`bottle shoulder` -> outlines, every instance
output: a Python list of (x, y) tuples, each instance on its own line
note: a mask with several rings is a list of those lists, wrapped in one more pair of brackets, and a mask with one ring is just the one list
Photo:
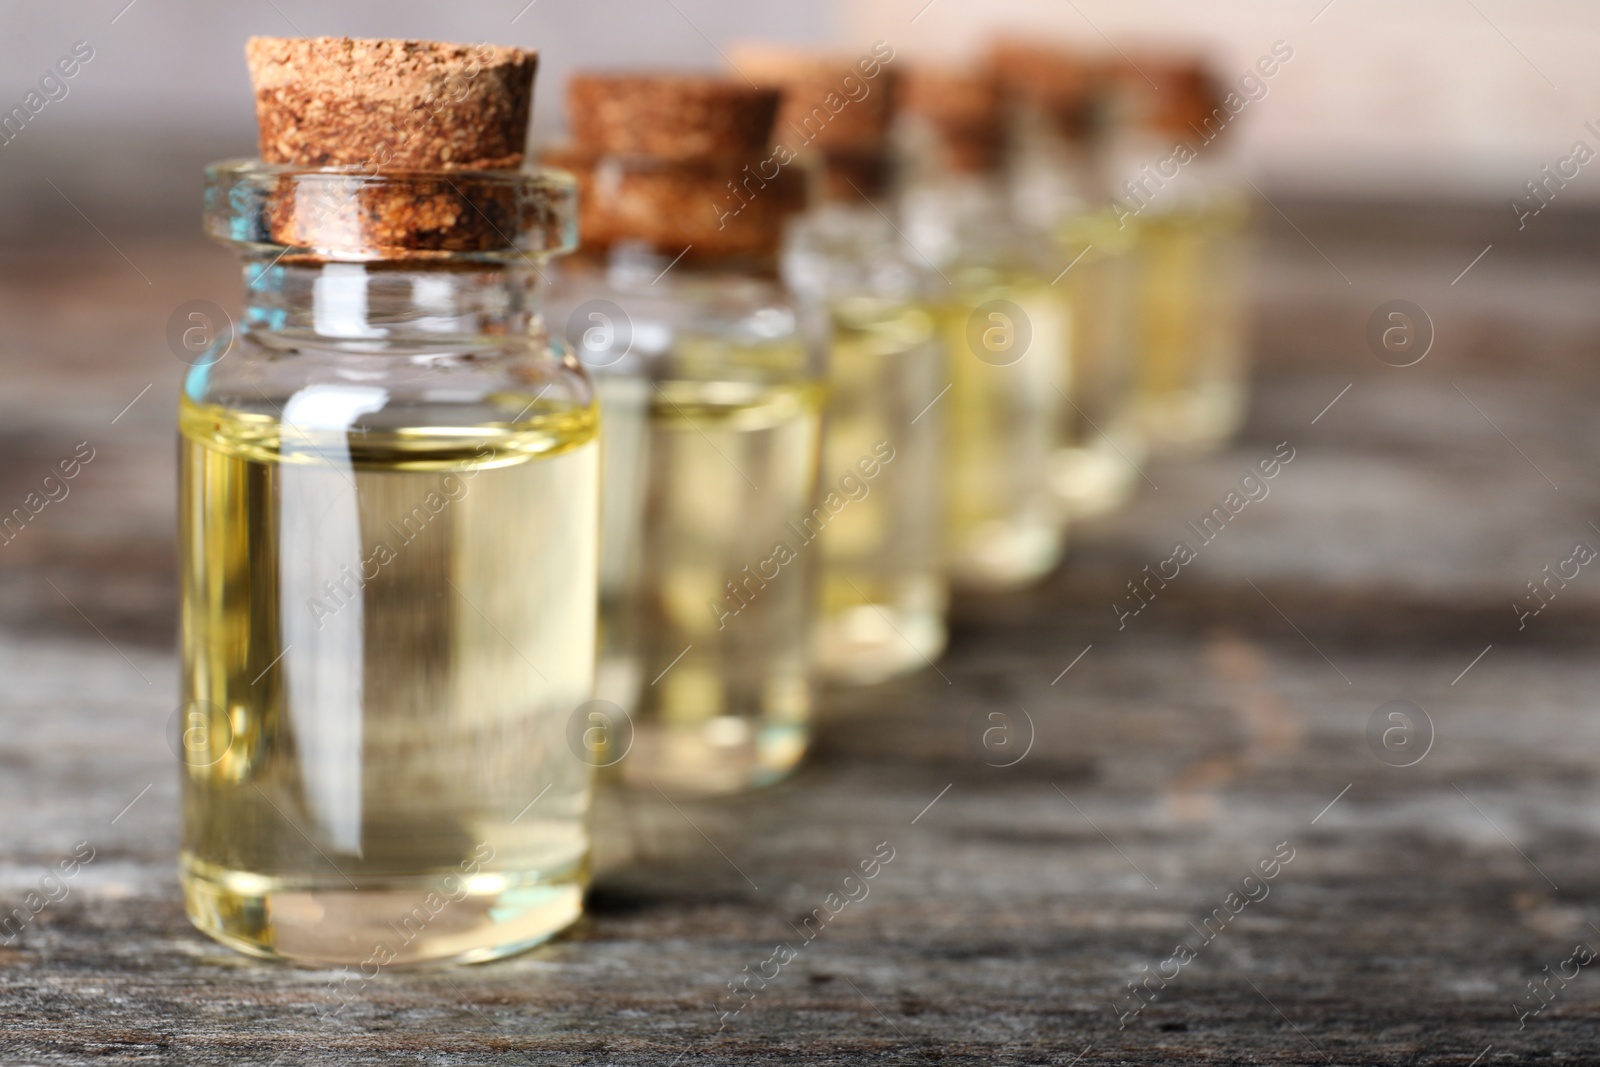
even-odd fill
[(335, 441), (354, 452), (391, 453), (401, 458), (389, 464), (421, 468), (484, 462), (477, 450), (486, 443), (500, 455), (524, 457), (572, 447), (593, 437), (596, 411), (593, 382), (579, 362), (535, 336), (510, 336), (449, 345), (353, 350), (347, 344), (264, 331), (244, 331), (216, 359), (193, 367), (182, 385), (180, 426), (185, 438), (227, 450), (280, 459), (290, 455), (314, 461), (319, 441)]
[(769, 278), (686, 271), (674, 278), (670, 269), (654, 278), (580, 269), (553, 273), (545, 297), (546, 318), (550, 331), (595, 375), (635, 375), (655, 379), (796, 379), (810, 376), (815, 338), (802, 306), (781, 283)]

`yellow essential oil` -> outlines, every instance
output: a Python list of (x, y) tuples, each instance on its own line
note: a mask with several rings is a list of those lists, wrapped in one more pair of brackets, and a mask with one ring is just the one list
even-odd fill
[(1202, 450), (1219, 444), (1236, 430), (1243, 417), (1245, 397), (1244, 354), (1238, 339), (1238, 277), (1232, 231), (1236, 218), (1214, 207), (1155, 212), (1137, 223), (1141, 277), (1138, 297), (1141, 316), (1140, 386), (1141, 424), (1154, 448), (1170, 450)]
[(829, 395), (822, 467), (823, 489), (837, 504), (821, 539), (823, 571), (817, 646), (824, 673), (835, 680), (854, 683), (874, 682), (926, 666), (942, 652), (946, 639), (947, 591), (940, 560), (938, 430), (942, 420), (933, 401), (946, 381), (932, 315), (919, 306), (864, 296), (839, 300), (832, 306), (833, 338), (829, 355)]
[(1094, 517), (1116, 509), (1130, 498), (1138, 483), (1145, 452), (1144, 435), (1140, 425), (1140, 382), (1135, 346), (1137, 275), (1132, 230), (1120, 228), (1108, 212), (1080, 212), (1061, 221), (1056, 234), (1067, 266), (1054, 283), (1067, 302), (1071, 319), (1070, 366), (1071, 396), (1062, 406), (1061, 432), (1051, 466), (1050, 486), (1058, 502), (1073, 521)]
[[(636, 609), (643, 564), (644, 540), (642, 536), (650, 468), (652, 382), (636, 375), (596, 373), (595, 389), (602, 413), (600, 436), (602, 459), (598, 634), (595, 697), (631, 715), (644, 683), (642, 621)], [(600, 751), (593, 758), (602, 765), (620, 753)], [(596, 736), (597, 743), (609, 749), (611, 738)]]
[[(815, 572), (822, 559), (818, 539), (833, 518), (816, 501), (824, 390), (811, 373), (809, 347), (794, 333), (795, 317), (768, 285), (734, 277), (683, 275), (649, 286), (665, 264), (652, 261), (636, 275), (630, 251), (606, 274), (578, 269), (558, 277), (552, 294), (556, 314), (586, 322), (587, 309), (598, 308), (627, 326), (618, 332), (574, 330), (574, 345), (593, 369), (602, 416), (603, 471), (597, 705), (592, 710), (592, 762), (627, 784), (682, 793), (722, 793), (769, 784), (792, 770), (806, 749), (813, 698), (810, 636), (815, 622)], [(776, 334), (758, 341), (757, 328)]]
[(1015, 271), (969, 270), (955, 280), (954, 292), (937, 305), (935, 315), (948, 352), (949, 391), (942, 401), (945, 431), (944, 482), (948, 566), (955, 583), (976, 588), (1014, 587), (1036, 580), (1055, 566), (1064, 548), (1065, 512), (1051, 491), (1051, 468), (1068, 399), (1072, 322), (1068, 303), (1048, 281)]
[(183, 399), (180, 460), (184, 725), (182, 880), (189, 917), (210, 936), (247, 953), (330, 963), (468, 961), (505, 954), (546, 938), (578, 916), (587, 870), (588, 771), (563, 742), (568, 714), (588, 698), (592, 677), (598, 450), (595, 409), (543, 410), (534, 396), (497, 397), (496, 408), (525, 413), (513, 422), (326, 430)]
[[(789, 772), (805, 752), (812, 701), (808, 639), (819, 550), (814, 543), (825, 524), (814, 511), (823, 396), (816, 383), (669, 379), (654, 381), (644, 417), (643, 529), (636, 583), (621, 596), (607, 597), (603, 629), (632, 630), (637, 642), (640, 680), (632, 718), (632, 747), (618, 767), (629, 783), (683, 792), (723, 792), (770, 783)], [(607, 480), (631, 477), (612, 463)]]

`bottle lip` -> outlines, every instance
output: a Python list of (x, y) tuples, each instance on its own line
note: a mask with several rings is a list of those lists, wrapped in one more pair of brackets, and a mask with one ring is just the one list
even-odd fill
[(207, 236), (250, 253), (305, 261), (465, 261), (504, 262), (541, 259), (577, 248), (577, 185), (572, 176), (556, 169), (530, 166), (519, 170), (373, 170), (363, 166), (308, 167), (241, 159), (218, 162), (206, 167), (204, 226)]

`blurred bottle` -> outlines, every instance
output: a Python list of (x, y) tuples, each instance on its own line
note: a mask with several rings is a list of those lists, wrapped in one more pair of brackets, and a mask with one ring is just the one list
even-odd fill
[(919, 303), (922, 273), (890, 221), (891, 162), (887, 144), (896, 75), (885, 64), (893, 55), (832, 58), (768, 47), (740, 47), (730, 57), (744, 75), (784, 92), (773, 140), (796, 150), (810, 177), (812, 208), (790, 224), (782, 264), (786, 280), (831, 326), (822, 473), (823, 504), (831, 517), (822, 534), (821, 604), (816, 648), (823, 674), (844, 683), (871, 683), (922, 667), (942, 652), (946, 639), (947, 589), (940, 558), (939, 413), (926, 408), (945, 383), (942, 352), (931, 316)]
[(626, 782), (685, 792), (727, 792), (773, 782), (794, 768), (806, 748), (812, 700), (809, 640), (814, 614), (815, 541), (830, 519), (816, 501), (823, 390), (818, 371), (825, 337), (809, 338), (775, 271), (782, 222), (803, 207), (804, 175), (771, 156), (769, 136), (779, 94), (708, 76), (577, 76), (571, 81), (567, 105), (576, 147), (546, 154), (579, 178), (582, 250), (573, 268), (553, 280), (552, 321), (595, 375), (602, 413), (603, 493), (600, 697), (628, 713), (597, 762), (616, 765)]
[(1136, 235), (1139, 270), (1141, 422), (1152, 446), (1161, 451), (1198, 451), (1217, 446), (1233, 434), (1243, 421), (1247, 400), (1248, 200), (1242, 193), (1231, 153), (1234, 117), (1205, 65), (1193, 57), (1142, 53), (1109, 67), (1108, 74), (1117, 91), (1117, 126), (1109, 154), (1116, 218)]
[(903, 74), (905, 119), (901, 133), (907, 168), (901, 206), (905, 236), (933, 275), (927, 298), (947, 351), (945, 388), (935, 403), (944, 419), (944, 484), (948, 574), (957, 585), (977, 589), (1018, 588), (1042, 577), (1058, 562), (1065, 544), (1065, 512), (1049, 488), (1063, 410), (1068, 404), (1071, 327), (1067, 304), (1050, 284), (1051, 250), (1014, 220), (1001, 169), (1003, 132), (998, 85), (987, 75), (946, 70), (912, 69)]
[(1132, 232), (1120, 226), (1110, 207), (1103, 158), (1107, 98), (1092, 62), (1063, 49), (1015, 39), (1000, 39), (990, 49), (990, 65), (1003, 88), (1008, 116), (1007, 174), (1013, 211), (1022, 226), (1041, 235), (1055, 253), (1053, 284), (1067, 304), (1071, 323), (1071, 398), (1064, 407), (1050, 481), (1052, 491), (1073, 520), (1105, 513), (1125, 503), (1136, 487), (1145, 450), (1139, 411), (1139, 376), (1136, 358), (1138, 273)]

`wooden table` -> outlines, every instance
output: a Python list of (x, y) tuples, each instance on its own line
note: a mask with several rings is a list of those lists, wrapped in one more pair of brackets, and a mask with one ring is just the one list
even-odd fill
[[(604, 795), (596, 819), (600, 869), (587, 919), (566, 937), (511, 961), (453, 971), (381, 974), (344, 1007), (329, 973), (253, 962), (203, 939), (186, 924), (175, 879), (177, 774), (163, 731), (174, 707), (173, 402), (181, 368), (162, 339), (169, 311), (186, 299), (237, 300), (229, 257), (198, 242), (115, 233), (120, 252), (88, 229), (5, 253), (0, 295), (0, 506), (10, 508), (81, 441), (95, 450), (79, 477), (0, 556), (0, 905), (10, 910), (82, 841), (95, 855), (0, 954), (0, 1062), (243, 1064), (1214, 1063), (1467, 1064), (1600, 1061), (1600, 979), (1580, 971), (1535, 1016), (1529, 986), (1600, 940), (1599, 714), (1600, 579), (1587, 566), (1519, 629), (1513, 603), (1581, 541), (1600, 549), (1596, 462), (1600, 260), (1563, 242), (1586, 219), (1541, 218), (1542, 238), (1507, 233), (1497, 213), (1279, 202), (1267, 215), (1259, 380), (1248, 430), (1221, 455), (1148, 467), (1151, 483), (1128, 512), (1076, 532), (1070, 563), (1037, 591), (958, 603), (953, 646), (938, 668), (885, 687), (829, 694), (812, 760), (790, 783), (735, 801), (666, 803), (653, 796)], [(1120, 629), (1112, 603), (1254, 464), (1283, 441), (1296, 457), (1142, 612)], [(1372, 309), (1398, 297), (1427, 307), (1439, 334), (1427, 360), (1404, 370), (1379, 363), (1362, 339)], [(894, 851), (863, 899), (849, 904), (809, 943), (795, 929), (883, 841)], [(1380, 742), (1396, 699), (1426, 709), (1432, 746), (1410, 767)], [(797, 953), (736, 1015), (727, 984), (761, 966), (783, 942)], [(1020, 762), (978, 742), (995, 712), (1033, 742)], [(1293, 854), (1262, 882), (1259, 864)], [(1451, 284), (1486, 243), (1496, 247)]]

